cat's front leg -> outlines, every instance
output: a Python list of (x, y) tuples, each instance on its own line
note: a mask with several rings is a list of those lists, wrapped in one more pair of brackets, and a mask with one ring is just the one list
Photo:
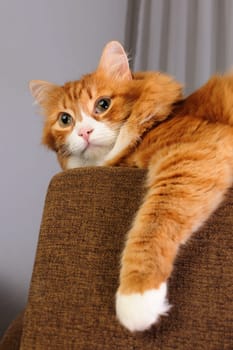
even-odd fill
[[(167, 282), (172, 272), (175, 259), (180, 246), (204, 223), (217, 207), (222, 200), (225, 192), (232, 182), (231, 172), (225, 170), (224, 163), (216, 167), (215, 158), (211, 157), (189, 162), (187, 159), (188, 155), (187, 149), (185, 161), (178, 164), (173, 162), (174, 157), (168, 158), (167, 163), (161, 163), (160, 171), (155, 175), (155, 169), (148, 173), (147, 185), (149, 189), (141, 206), (138, 211), (131, 229), (128, 233), (121, 260), (120, 283), (116, 298), (116, 312), (120, 323), (132, 332), (146, 330), (159, 320), (160, 316), (165, 314), (170, 309), (166, 298), (167, 290)], [(190, 151), (190, 158), (195, 153)], [(168, 167), (168, 162), (172, 163)], [(223, 171), (219, 171), (222, 166)]]
[[(176, 254), (177, 245), (172, 243), (170, 244), (158, 236), (152, 237), (152, 232), (149, 233), (150, 227), (147, 232), (140, 231), (134, 226), (128, 235), (128, 238), (122, 258), (122, 265), (120, 275), (120, 285), (116, 295), (116, 311), (117, 317), (122, 325), (132, 332), (141, 331), (148, 329), (159, 320), (162, 315), (166, 315), (170, 308), (167, 298), (167, 290), (168, 286), (167, 281), (172, 269), (172, 265)], [(144, 225), (143, 231), (147, 229), (147, 225)], [(144, 233), (151, 237), (143, 237)]]

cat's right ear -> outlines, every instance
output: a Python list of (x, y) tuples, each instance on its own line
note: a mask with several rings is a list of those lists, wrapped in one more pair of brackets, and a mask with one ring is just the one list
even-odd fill
[(132, 75), (129, 66), (127, 54), (125, 53), (124, 49), (120, 43), (116, 41), (111, 41), (106, 45), (104, 49), (99, 63), (98, 70), (102, 71), (109, 76), (117, 79), (132, 80)]
[(29, 88), (33, 97), (34, 97), (36, 102), (40, 105), (43, 104), (43, 103), (45, 99), (48, 95), (56, 86), (55, 84), (50, 83), (46, 81), (38, 80), (33, 80), (29, 82)]

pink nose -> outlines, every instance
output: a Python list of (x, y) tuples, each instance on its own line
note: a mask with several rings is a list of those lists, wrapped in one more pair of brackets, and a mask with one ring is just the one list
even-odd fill
[(92, 133), (93, 129), (90, 127), (83, 127), (78, 131), (78, 135), (82, 137), (84, 137), (82, 138), (86, 141), (88, 141), (91, 133)]

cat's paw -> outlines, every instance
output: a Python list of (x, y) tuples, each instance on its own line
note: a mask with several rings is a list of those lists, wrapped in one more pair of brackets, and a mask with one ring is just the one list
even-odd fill
[(116, 309), (117, 317), (122, 325), (126, 327), (130, 332), (139, 331), (143, 331), (148, 329), (155, 323), (156, 323), (161, 315), (166, 315), (170, 308), (166, 298), (167, 288), (166, 283), (162, 283), (159, 289), (152, 289), (148, 290), (143, 293), (123, 294), (118, 291), (116, 297)]

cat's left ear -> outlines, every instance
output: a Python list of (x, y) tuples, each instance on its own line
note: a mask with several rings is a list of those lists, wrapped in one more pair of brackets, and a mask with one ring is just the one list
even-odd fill
[(55, 84), (50, 83), (46, 81), (38, 80), (33, 80), (29, 82), (29, 87), (32, 95), (35, 99), (37, 103), (41, 105), (45, 100), (49, 93), (57, 87)]
[(104, 71), (104, 73), (108, 75), (117, 79), (130, 80), (132, 80), (132, 75), (130, 70), (127, 56), (122, 46), (119, 42), (115, 41), (112, 41), (107, 44), (104, 49), (99, 63), (98, 70)]

